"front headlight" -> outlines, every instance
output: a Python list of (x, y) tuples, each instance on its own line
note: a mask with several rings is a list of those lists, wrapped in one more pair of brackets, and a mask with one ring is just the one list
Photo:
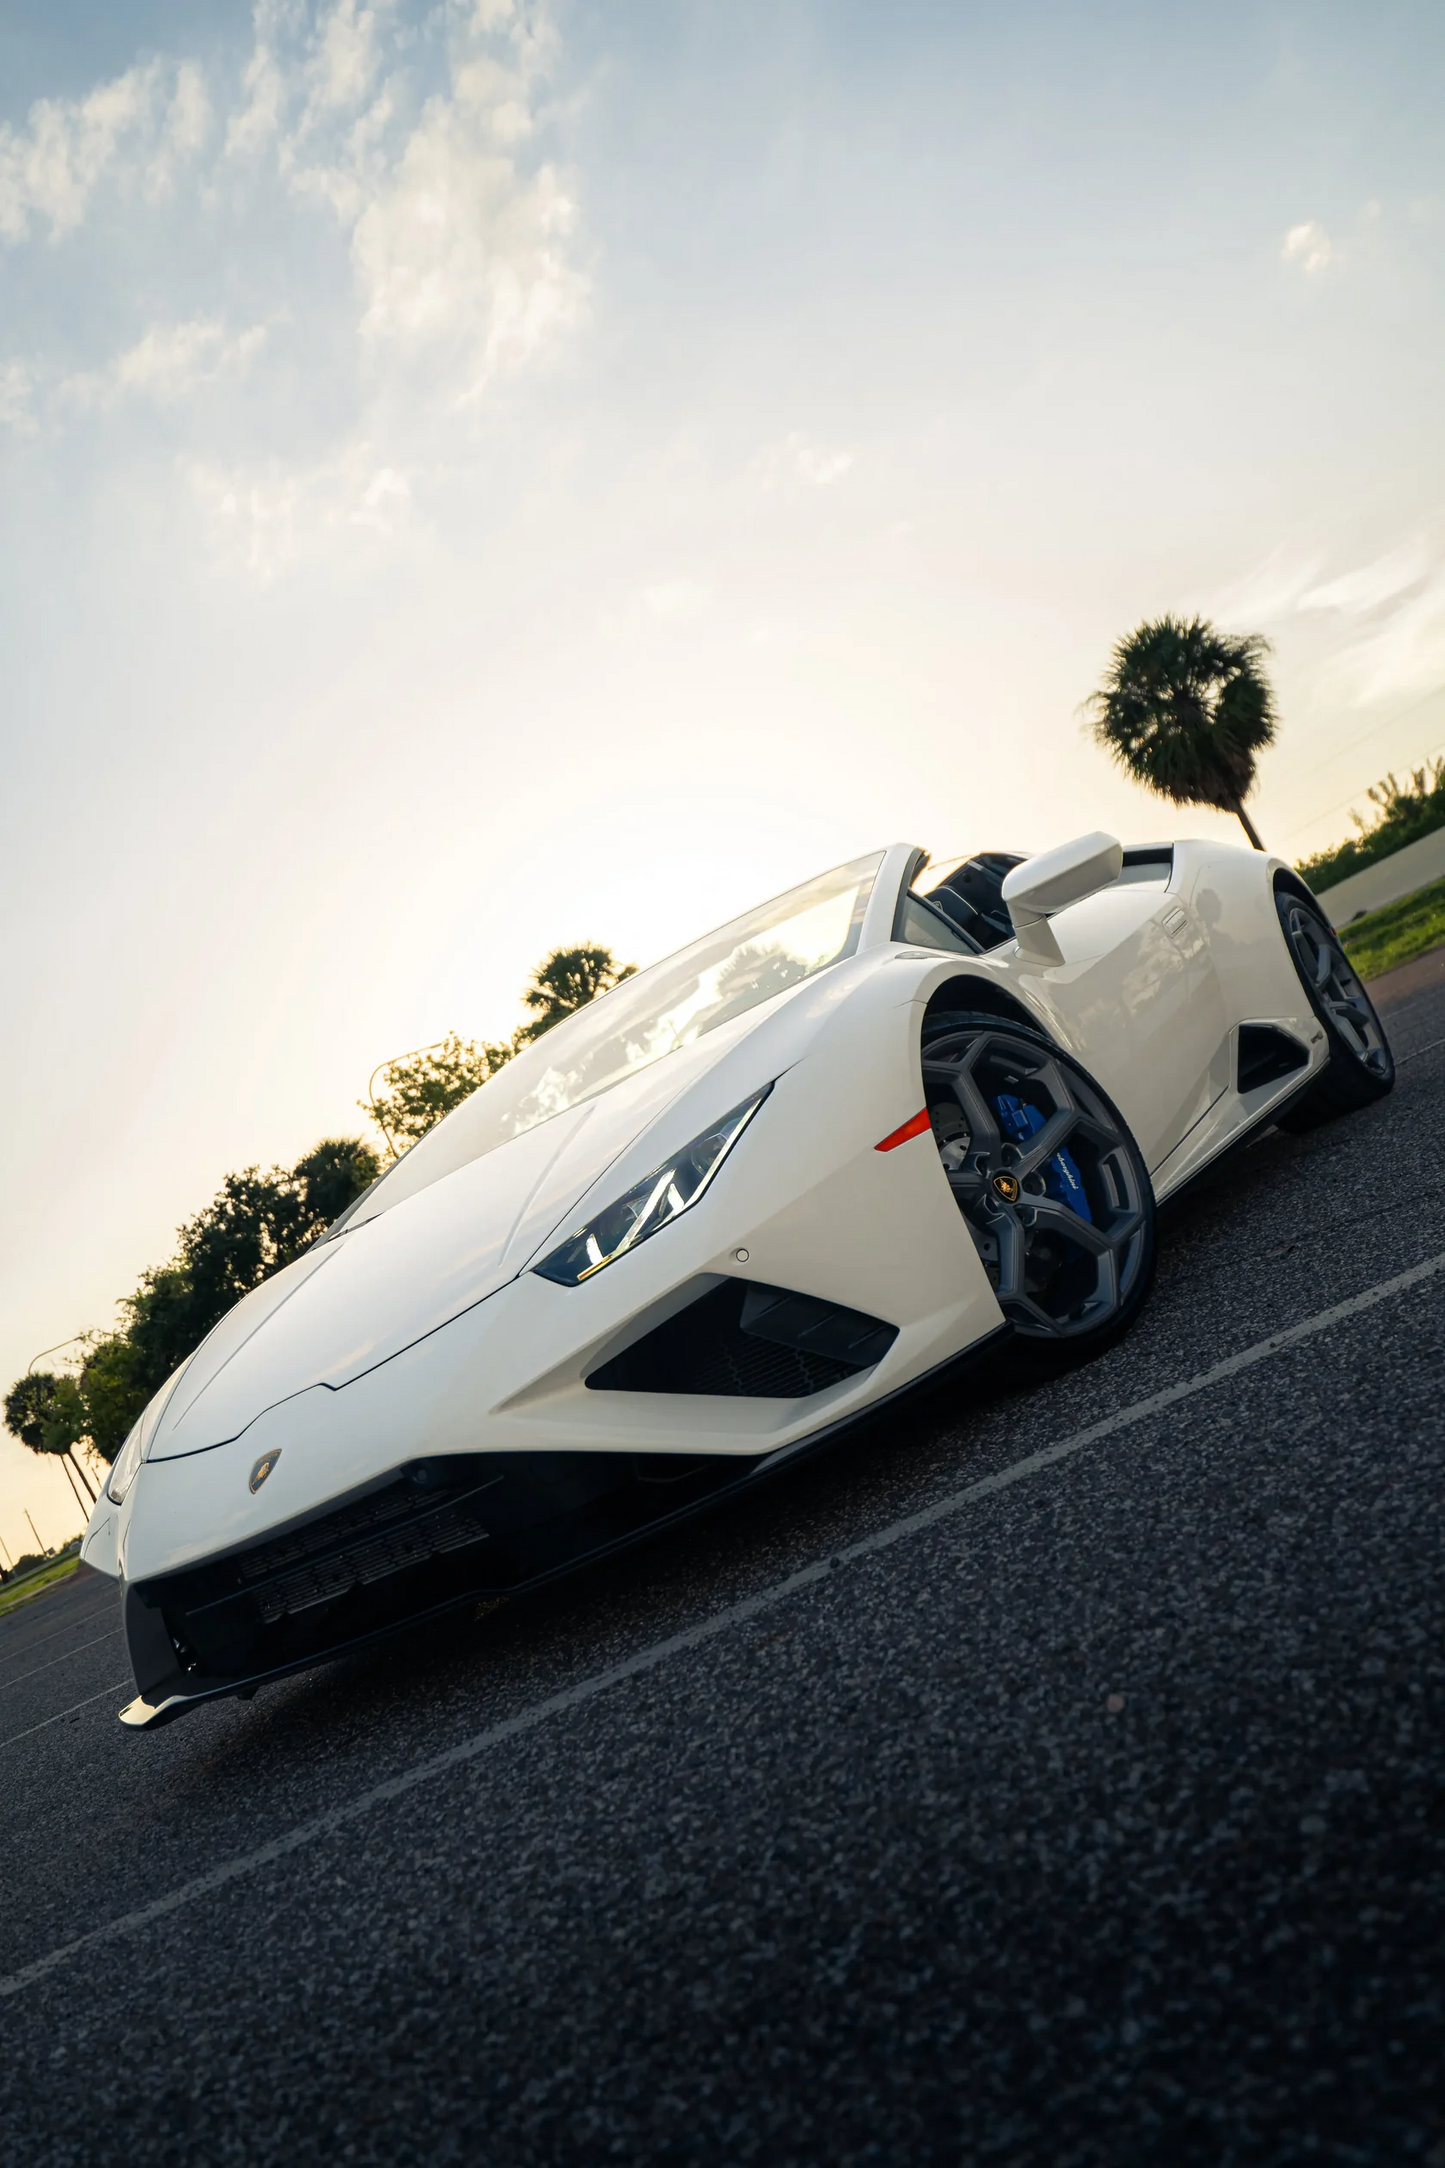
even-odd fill
[(142, 1461), (142, 1418), (133, 1427), (113, 1464), (104, 1486), (106, 1494), (115, 1504), (122, 1503)]
[(576, 1286), (672, 1222), (699, 1200), (742, 1132), (772, 1088), (771, 1084), (733, 1110), (572, 1235), (532, 1269), (563, 1286)]

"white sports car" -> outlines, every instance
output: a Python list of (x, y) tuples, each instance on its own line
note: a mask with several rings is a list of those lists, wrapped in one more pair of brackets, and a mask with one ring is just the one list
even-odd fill
[(138, 1693), (122, 1720), (149, 1726), (464, 1602), (514, 1593), (641, 1535), (818, 1443), (1006, 1331), (1057, 1352), (1094, 1349), (1125, 1329), (1151, 1283), (1155, 1206), (1261, 1123), (1310, 1123), (1388, 1092), (1394, 1065), (1380, 1023), (1318, 905), (1283, 861), (1208, 841), (1130, 848), (1096, 833), (1037, 857), (984, 854), (929, 870), (922, 850), (897, 844), (819, 876), (626, 981), (527, 1048), (387, 1171), (305, 1255), (238, 1303), (148, 1406), (117, 1459), (88, 1528), (82, 1556), (118, 1581)]

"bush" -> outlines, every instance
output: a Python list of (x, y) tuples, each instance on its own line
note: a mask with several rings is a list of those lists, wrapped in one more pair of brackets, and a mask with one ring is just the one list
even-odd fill
[(1297, 870), (1317, 891), (1333, 885), (1445, 825), (1445, 755), (1412, 772), (1402, 786), (1392, 773), (1370, 788), (1368, 797), (1376, 809), (1373, 819), (1351, 814), (1359, 834), (1298, 863)]

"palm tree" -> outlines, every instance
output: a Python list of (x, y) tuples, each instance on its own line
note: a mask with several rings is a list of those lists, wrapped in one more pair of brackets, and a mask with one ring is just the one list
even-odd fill
[(1105, 681), (1086, 704), (1095, 740), (1140, 784), (1179, 805), (1202, 804), (1236, 814), (1256, 850), (1265, 848), (1243, 805), (1255, 779), (1255, 755), (1276, 738), (1274, 695), (1260, 665), (1271, 648), (1262, 635), (1229, 635), (1197, 616), (1187, 621), (1167, 615), (1140, 625), (1114, 648)]
[(518, 1045), (532, 1041), (636, 972), (636, 965), (618, 965), (610, 948), (585, 944), (572, 949), (557, 949), (542, 961), (522, 995), (523, 1004), (533, 1012), (532, 1019), (520, 1028), (516, 1036)]

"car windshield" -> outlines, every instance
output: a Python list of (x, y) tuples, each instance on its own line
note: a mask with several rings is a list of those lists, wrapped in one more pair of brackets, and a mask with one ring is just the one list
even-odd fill
[(612, 1086), (856, 951), (866, 904), (884, 854), (877, 852), (832, 870), (757, 908), (624, 982), (555, 1027), (515, 1057), (424, 1137), (336, 1225), (369, 1218), (519, 1134)]

